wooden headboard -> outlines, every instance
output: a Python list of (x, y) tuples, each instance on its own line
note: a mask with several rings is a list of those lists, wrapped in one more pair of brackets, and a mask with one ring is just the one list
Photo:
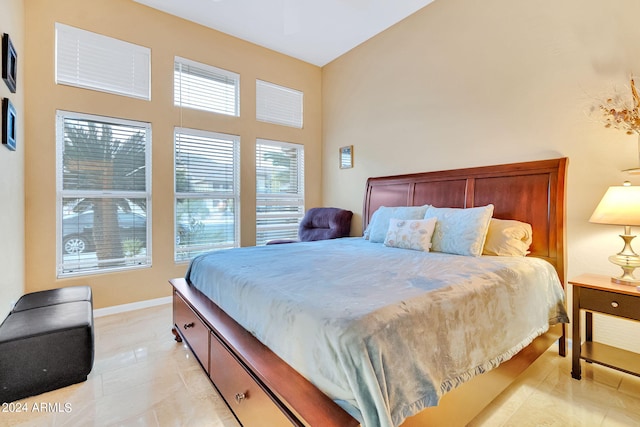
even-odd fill
[(402, 175), (370, 178), (367, 180), (363, 212), (363, 230), (367, 226), (374, 211), (381, 206), (417, 206), (428, 204), (438, 207), (467, 208), (486, 205), (490, 203), (494, 205), (494, 218), (519, 220), (531, 224), (533, 231), (533, 242), (530, 248), (531, 256), (542, 258), (554, 265), (563, 284), (565, 280), (564, 270), (565, 260), (564, 242), (565, 238), (565, 185), (567, 158), (547, 160)]

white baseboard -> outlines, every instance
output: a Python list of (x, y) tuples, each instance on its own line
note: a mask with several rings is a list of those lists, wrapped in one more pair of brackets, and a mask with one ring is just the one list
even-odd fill
[(149, 300), (142, 301), (97, 309), (93, 311), (94, 317), (101, 317), (109, 315), (122, 313), (166, 304), (170, 304), (172, 301), (172, 296), (165, 297)]

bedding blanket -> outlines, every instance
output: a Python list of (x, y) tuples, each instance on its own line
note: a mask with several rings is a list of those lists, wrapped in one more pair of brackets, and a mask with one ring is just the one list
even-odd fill
[(555, 323), (568, 321), (564, 305), (564, 293), (554, 268), (542, 259), (518, 257), (470, 257), (392, 248), (360, 238), (345, 238), (323, 241), (231, 249), (203, 254), (192, 261), (186, 275), (187, 281), (200, 290), (280, 357), (368, 427), (392, 427), (428, 406), (436, 405), (443, 394), (476, 375), (492, 369), (512, 356)]

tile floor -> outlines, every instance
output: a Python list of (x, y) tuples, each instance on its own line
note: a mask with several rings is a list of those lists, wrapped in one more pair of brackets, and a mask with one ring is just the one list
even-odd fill
[[(81, 426), (238, 427), (237, 423), (188, 349), (174, 341), (171, 332), (171, 305), (164, 305), (95, 319), (96, 355), (94, 369), (86, 382), (26, 399), (0, 409), (0, 426)], [(640, 426), (640, 378), (595, 365), (584, 364), (582, 382), (570, 378), (570, 358), (560, 358), (552, 348), (533, 365), (507, 390), (472, 421), (471, 427), (531, 426)]]

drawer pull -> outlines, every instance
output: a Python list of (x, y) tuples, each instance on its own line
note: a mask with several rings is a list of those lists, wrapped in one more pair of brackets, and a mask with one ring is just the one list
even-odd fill
[(612, 300), (611, 305), (613, 308), (617, 308), (619, 307), (619, 303), (615, 301), (613, 301)]
[(193, 322), (185, 324), (183, 326), (185, 330), (189, 328), (193, 328), (195, 325), (195, 323)]
[(241, 404), (240, 403), (247, 398), (247, 397), (245, 393), (236, 393), (234, 397), (237, 404)]

